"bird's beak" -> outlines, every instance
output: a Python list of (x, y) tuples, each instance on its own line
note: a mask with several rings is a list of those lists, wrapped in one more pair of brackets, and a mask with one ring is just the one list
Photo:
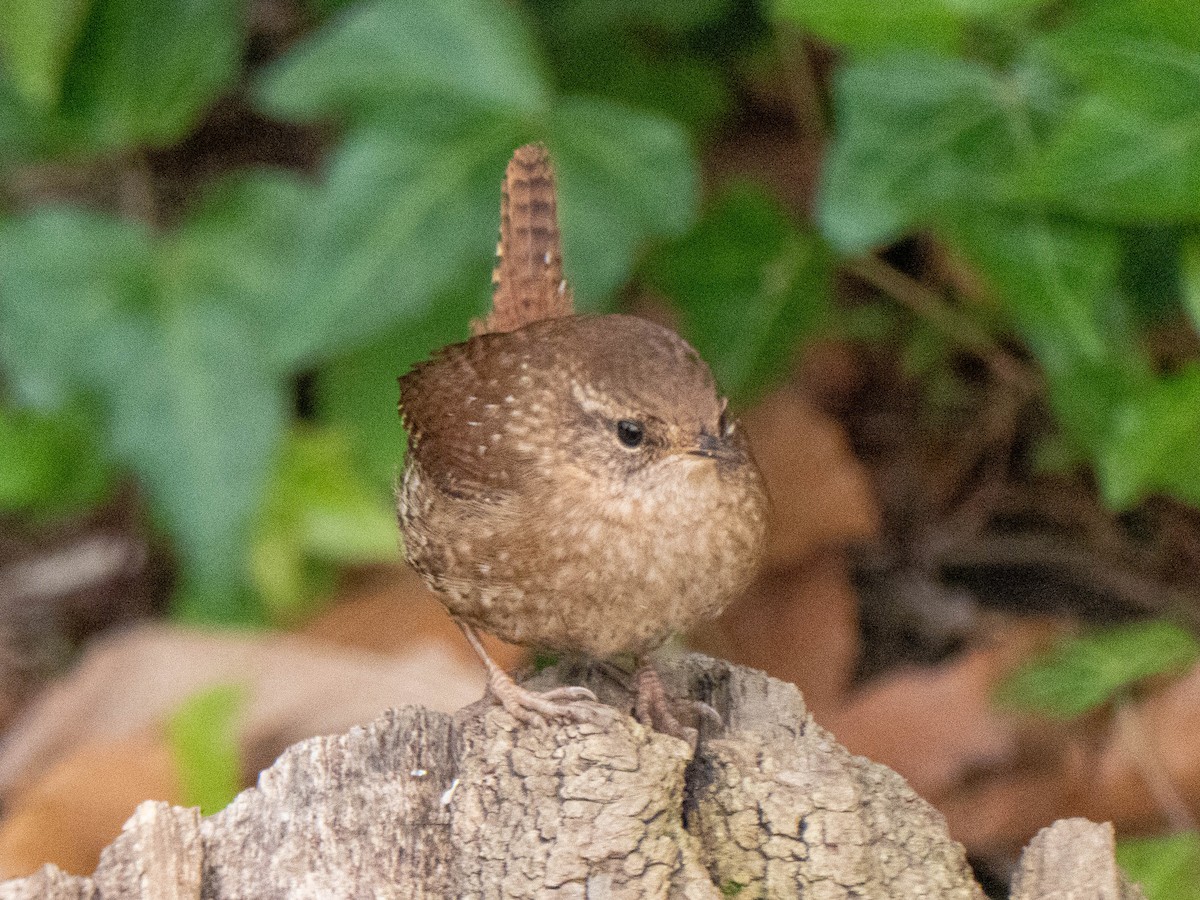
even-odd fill
[(709, 459), (729, 461), (734, 460), (738, 455), (735, 447), (722, 438), (702, 433), (697, 446), (686, 451), (691, 455)]

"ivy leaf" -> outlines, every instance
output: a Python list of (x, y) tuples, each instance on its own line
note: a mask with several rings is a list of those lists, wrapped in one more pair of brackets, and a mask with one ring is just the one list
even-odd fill
[(39, 408), (60, 408), (74, 393), (85, 390), (107, 369), (105, 333), (153, 293), (152, 241), (148, 231), (97, 214), (48, 207), (29, 217), (0, 225), (0, 274), (4, 287), (0, 294), (0, 311), (5, 326), (0, 329), (0, 361), (9, 375), (11, 387), (20, 401)]
[(1037, 84), (1004, 77), (976, 63), (910, 53), (850, 62), (838, 75), (834, 89), (839, 131), (828, 155), (822, 177), (817, 218), (822, 233), (833, 246), (847, 253), (857, 253), (892, 241), (912, 227), (938, 221), (942, 215), (1010, 201), (1016, 193), (1017, 176), (1034, 151), (1019, 123), (1032, 114)]
[(830, 0), (818, 3), (801, 0), (775, 0), (776, 17), (797, 24), (821, 39), (863, 54), (902, 49), (933, 51), (944, 53), (961, 52), (981, 24), (990, 23), (1011, 27), (1014, 20), (1047, 4), (1047, 0), (916, 0), (902, 4), (865, 4), (856, 0)]
[(783, 372), (800, 339), (813, 333), (832, 315), (829, 299), (832, 260), (817, 237), (796, 229), (779, 205), (755, 188), (744, 184), (729, 190), (685, 237), (657, 253), (649, 266), (651, 281), (681, 307), (686, 334), (712, 366), (721, 387), (740, 401), (754, 395)]
[(1134, 337), (1134, 312), (1117, 287), (1118, 248), (1115, 234), (1095, 227), (1048, 221), (1036, 216), (990, 216), (976, 214), (943, 229), (961, 253), (978, 267), (1003, 299), (1019, 331), (1035, 353), (1048, 379), (1052, 407), (1076, 445), (1092, 457), (1105, 501), (1114, 508), (1127, 508), (1157, 490), (1192, 503), (1200, 502), (1200, 421), (1194, 413), (1200, 402), (1200, 367), (1188, 367), (1168, 377), (1153, 374)]
[(94, 0), (79, 46), (64, 76), (61, 102), (57, 115), (63, 148), (95, 153), (144, 144), (164, 146), (179, 138), (237, 74), (244, 33), (242, 0)]
[(115, 452), (137, 472), (161, 521), (175, 538), (187, 568), (207, 581), (206, 596), (222, 603), (222, 608), (187, 611), (192, 615), (229, 620), (246, 614), (237, 607), (236, 587), (244, 579), (245, 541), (251, 518), (263, 493), (288, 406), (282, 387), (264, 370), (259, 349), (235, 317), (216, 307), (181, 305), (158, 321), (132, 324), (124, 340), (124, 365), (111, 371), (106, 389), (112, 398), (111, 438)]
[(510, 122), (459, 121), (441, 130), (366, 128), (354, 131), (336, 156), (307, 221), (298, 224), (302, 255), (286, 284), (295, 306), (303, 310), (304, 320), (282, 335), (274, 354), (282, 360), (312, 360), (348, 350), (399, 319), (418, 316), (463, 267), (492, 257), (498, 218), (499, 183), (515, 140)]
[(1174, 374), (1157, 378), (1143, 389), (1135, 399), (1122, 405), (1113, 432), (1101, 448), (1098, 461), (1106, 502), (1117, 508), (1127, 508), (1151, 493), (1160, 491), (1171, 494), (1194, 506), (1200, 506), (1200, 416), (1200, 365), (1192, 364)]
[(214, 186), (201, 204), (165, 242), (162, 267), (168, 293), (186, 293), (226, 308), (251, 328), (267, 368), (282, 375), (292, 371), (302, 350), (319, 344), (321, 321), (310, 307), (314, 297), (291, 283), (309, 251), (303, 240), (318, 209), (317, 189), (288, 172), (258, 172), (232, 177)]
[(712, 24), (728, 11), (732, 5), (731, 0), (665, 0), (652, 4), (632, 0), (548, 0), (549, 10), (543, 14), (548, 19), (552, 16), (559, 29), (574, 34), (588, 33), (594, 36), (629, 29), (654, 29), (667, 33), (685, 32)]
[(359, 6), (300, 45), (269, 70), (260, 81), (256, 93), (265, 111), (278, 117), (303, 121), (347, 115), (357, 118), (381, 109), (393, 109), (414, 98), (435, 98), (496, 113), (536, 114), (545, 107), (547, 94), (534, 45), (518, 16), (498, 0), (375, 0)]
[(216, 685), (191, 696), (176, 710), (167, 723), (166, 732), (182, 786), (185, 805), (199, 806), (202, 815), (210, 815), (224, 808), (238, 793), (241, 782), (241, 763), (235, 729), (235, 719), (246, 706), (246, 689), (240, 685)]
[(23, 397), (55, 407), (80, 398), (94, 398), (114, 459), (132, 469), (146, 487), (153, 512), (175, 539), (189, 581), (218, 607), (192, 611), (201, 617), (245, 616), (235, 587), (245, 580), (245, 536), (264, 485), (288, 405), (278, 376), (267, 368), (260, 346), (270, 338), (253, 332), (229, 303), (216, 303), (208, 296), (187, 293), (185, 284), (171, 281), (170, 246), (135, 226), (91, 214), (49, 210), (7, 223), (0, 245), (0, 312), (5, 320), (0, 361)]
[(1155, 220), (1195, 221), (1200, 197), (1200, 41), (1177, 25), (1189, 19), (1200, 26), (1194, 11), (1168, 1), (1181, 18), (1167, 22), (1123, 4), (1099, 5), (1086, 15), (1040, 40), (1030, 55), (1072, 81), (1080, 95), (1053, 134), (1029, 178), (1039, 195), (1058, 208), (1089, 217), (1124, 222), (1147, 222)]
[(8, 0), (0, 8), (0, 54), (20, 96), (32, 106), (43, 109), (50, 108), (58, 101), (62, 79), (67, 63), (79, 37), (91, 0)]
[(1006, 705), (1059, 718), (1074, 718), (1108, 702), (1115, 694), (1149, 677), (1182, 669), (1200, 659), (1200, 645), (1190, 633), (1168, 622), (1154, 621), (1105, 629), (1065, 641), (1052, 651), (1024, 667), (1003, 681), (997, 691), (997, 699)]
[(1049, 383), (1051, 405), (1074, 444), (1097, 459), (1116, 428), (1123, 406), (1134, 401), (1149, 381), (1149, 370), (1134, 344), (1127, 313), (1116, 292), (1118, 249), (1114, 235), (1094, 227), (1049, 221), (1038, 215), (976, 213), (943, 220), (941, 230), (948, 241), (975, 267), (1004, 303), (1014, 325), (1036, 355)]
[(397, 410), (399, 393), (396, 379), (439, 347), (467, 339), (469, 321), (485, 312), (490, 295), (489, 262), (480, 259), (434, 299), (422, 314), (395, 324), (366, 342), (325, 362), (314, 376), (314, 403), (318, 420), (346, 435), (352, 447), (354, 468), (363, 475), (370, 490), (390, 497), (407, 443)]
[(914, 0), (900, 4), (864, 4), (855, 0), (829, 0), (825, 2), (808, 2), (804, 0), (777, 0), (775, 8), (778, 17), (793, 22), (825, 41), (862, 51), (878, 51), (889, 47), (952, 51), (961, 43), (965, 21), (962, 11), (946, 0)]
[(1200, 332), (1200, 237), (1190, 236), (1183, 241), (1182, 252), (1183, 299), (1185, 308), (1191, 320), (1194, 329)]
[(450, 274), (493, 256), (500, 184), (511, 150), (529, 140), (545, 140), (553, 153), (559, 180), (566, 267), (582, 307), (594, 308), (630, 274), (638, 246), (650, 236), (680, 232), (694, 215), (697, 170), (684, 132), (667, 119), (588, 97), (556, 97), (544, 78), (527, 30), (515, 11), (495, 0), (457, 0), (448, 6), (428, 1), (378, 0), (329, 25), (261, 80), (258, 87), (259, 103), (272, 114), (303, 120), (340, 117), (351, 123), (346, 142), (332, 164), (305, 235), (297, 288), (304, 296), (321, 297), (322, 321), (312, 323), (326, 353), (343, 351), (396, 319), (398, 307), (415, 316), (450, 280)]
[(113, 479), (112, 467), (101, 448), (96, 446), (90, 422), (75, 409), (53, 414), (0, 408), (0, 510), (12, 510), (48, 517), (95, 505), (107, 494)]
[(559, 101), (547, 126), (547, 141), (553, 155), (560, 187), (560, 222), (563, 234), (565, 268), (581, 308), (595, 308), (625, 280), (633, 268), (638, 247), (648, 236), (672, 236), (682, 233), (694, 219), (698, 197), (698, 179), (685, 132), (673, 122), (606, 101), (573, 96)]

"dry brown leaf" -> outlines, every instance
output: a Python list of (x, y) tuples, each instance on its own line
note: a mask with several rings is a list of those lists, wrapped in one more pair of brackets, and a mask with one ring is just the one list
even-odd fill
[[(478, 658), (439, 601), (412, 569), (397, 565), (376, 570), (365, 582), (344, 592), (334, 605), (300, 629), (301, 634), (339, 646), (386, 654), (400, 654), (416, 645), (440, 645), (467, 664), (479, 666)], [(483, 633), (484, 645), (497, 663), (510, 670), (523, 664), (527, 658), (526, 651)]]
[[(1188, 824), (1177, 820), (1190, 817), (1193, 823), (1200, 818), (1200, 692), (1200, 669), (1199, 665), (1129, 709), (1127, 716), (1113, 722), (1106, 741), (1095, 762), (1093, 778), (1082, 808), (1114, 823), (1123, 832), (1150, 832)], [(1179, 814), (1171, 821), (1173, 804), (1179, 804)]]
[(27, 788), (5, 800), (5, 817), (0, 824), (0, 879), (28, 875), (48, 861), (73, 874), (86, 875), (95, 869), (101, 850), (119, 834), (122, 825), (142, 800), (153, 799), (182, 804), (182, 792), (170, 748), (158, 729), (147, 729), (113, 741), (99, 741), (83, 744), (39, 775)]
[(845, 554), (830, 551), (812, 558), (804, 565), (788, 570), (775, 569), (766, 571), (719, 619), (693, 634), (689, 643), (706, 653), (756, 668), (799, 686), (815, 719), (825, 725), (842, 706), (852, 682), (859, 653), (858, 598), (850, 581)]
[(72, 673), (51, 686), (34, 701), (0, 742), (0, 797), (10, 796), (13, 790), (85, 743), (118, 740), (164, 719), (190, 696), (216, 684), (237, 683), (246, 685), (248, 699), (238, 723), (239, 743), (250, 775), (270, 763), (281, 750), (303, 737), (344, 730), (352, 724), (368, 721), (387, 708), (417, 703), (447, 713), (479, 698), (484, 691), (484, 673), (478, 665), (465, 663), (437, 642), (417, 641), (402, 655), (389, 656), (339, 648), (299, 636), (192, 630), (164, 625), (143, 626), (96, 640)]
[(879, 526), (879, 511), (865, 470), (852, 453), (841, 427), (793, 391), (782, 390), (770, 395), (744, 416), (744, 424), (755, 457), (765, 477), (773, 508), (764, 567), (790, 567), (804, 562), (819, 551), (846, 546), (875, 536)]

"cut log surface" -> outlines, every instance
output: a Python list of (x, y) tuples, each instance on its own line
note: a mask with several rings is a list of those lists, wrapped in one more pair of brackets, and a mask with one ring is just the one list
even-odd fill
[[(1, 900), (20, 898), (361, 898), (817, 898), (983, 898), (960, 847), (947, 835), (944, 820), (892, 771), (850, 754), (810, 719), (797, 689), (759, 673), (693, 654), (664, 669), (668, 685), (717, 709), (726, 727), (704, 726), (696, 753), (682, 741), (646, 729), (627, 716), (629, 693), (602, 671), (565, 667), (541, 673), (534, 684), (585, 683), (616, 708), (609, 723), (520, 726), (500, 708), (483, 701), (450, 716), (412, 707), (388, 712), (368, 726), (295, 744), (225, 810), (204, 820), (194, 811), (147, 802), (138, 809), (91, 877), (68, 876), (48, 865), (33, 876), (0, 884)], [(1043, 832), (1027, 854), (1018, 877), (1022, 899), (1077, 896), (1062, 891), (1076, 845), (1116, 893), (1087, 893), (1088, 897), (1136, 898), (1112, 860), (1111, 830), (1074, 820)]]

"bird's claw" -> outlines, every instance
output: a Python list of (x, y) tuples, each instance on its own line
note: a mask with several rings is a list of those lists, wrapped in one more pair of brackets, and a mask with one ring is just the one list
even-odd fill
[(535, 725), (548, 720), (565, 719), (570, 721), (603, 724), (605, 720), (604, 707), (600, 705), (594, 693), (584, 687), (570, 686), (558, 687), (545, 692), (535, 692), (521, 686), (506, 677), (502, 680), (493, 678), (489, 686), (492, 693), (510, 715), (528, 725)]

